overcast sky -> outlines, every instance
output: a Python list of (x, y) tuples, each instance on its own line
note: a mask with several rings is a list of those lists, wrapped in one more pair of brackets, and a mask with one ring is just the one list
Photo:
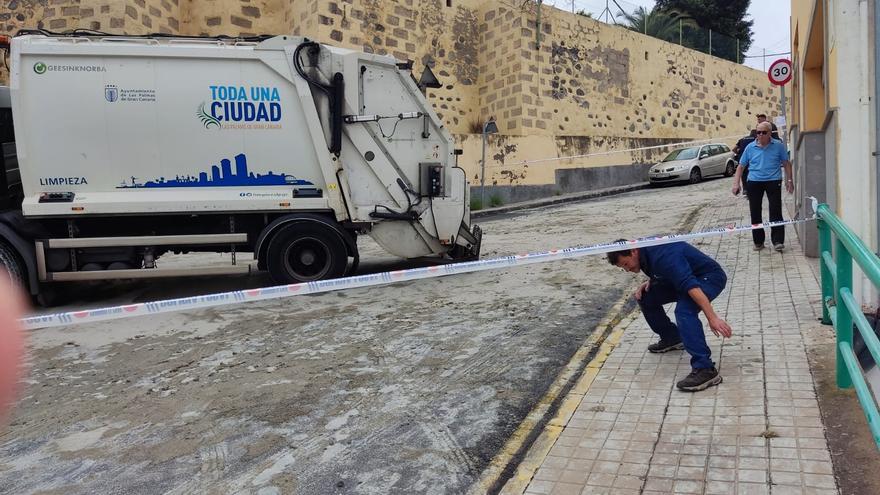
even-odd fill
[[(765, 70), (775, 60), (781, 58), (790, 58), (790, 55), (767, 56), (765, 68), (763, 60), (760, 56), (765, 48), (767, 54), (790, 52), (790, 0), (752, 0), (749, 10), (750, 19), (754, 21), (753, 28), (753, 42), (747, 55), (760, 55), (748, 58), (745, 64), (760, 70)], [(551, 4), (561, 9), (570, 10), (574, 2), (575, 9), (582, 9), (594, 13), (593, 17), (597, 18), (605, 8), (606, 0), (548, 0), (544, 0), (547, 4)], [(617, 0), (621, 7), (630, 12), (637, 6), (643, 6), (649, 9), (655, 4), (654, 0)], [(619, 12), (612, 1), (607, 1), (613, 13)]]

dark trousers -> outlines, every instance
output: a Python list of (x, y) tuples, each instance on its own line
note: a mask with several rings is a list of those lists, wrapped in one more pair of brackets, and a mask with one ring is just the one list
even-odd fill
[[(779, 221), (783, 220), (782, 211), (782, 205), (781, 180), (774, 181), (751, 181), (747, 182), (748, 193), (751, 221), (752, 224), (758, 224), (763, 222), (762, 217), (763, 196), (766, 193), (769, 205), (769, 221)], [(785, 236), (785, 226), (778, 226), (771, 229), (771, 240), (773, 244), (784, 244)], [(752, 232), (753, 240), (756, 245), (763, 245), (765, 242), (765, 229), (754, 229)]]
[[(653, 282), (638, 303), (649, 326), (663, 341), (672, 342), (681, 340), (686, 350), (691, 356), (691, 367), (695, 369), (713, 368), (714, 364), (711, 358), (711, 351), (706, 342), (703, 326), (699, 318), (700, 309), (687, 293), (679, 293), (671, 284)], [(701, 289), (710, 301), (715, 299), (723, 290), (726, 285), (727, 277), (723, 271), (718, 271), (697, 278)], [(662, 306), (672, 302), (676, 302), (675, 314), (676, 324), (672, 323)]]

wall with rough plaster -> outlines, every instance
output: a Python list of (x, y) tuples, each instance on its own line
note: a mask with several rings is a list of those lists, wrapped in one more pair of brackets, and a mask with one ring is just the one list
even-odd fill
[(290, 17), (293, 4), (308, 4), (309, 2), (297, 0), (180, 0), (183, 18), (180, 34), (210, 36), (226, 34), (228, 35), (291, 34), (291, 22)]
[[(166, 33), (188, 35), (298, 34), (335, 45), (412, 60), (417, 78), (426, 65), (432, 68), (444, 87), (428, 91), (428, 99), (465, 151), (460, 160), (472, 184), (479, 184), (480, 135), (475, 135), (487, 119), (496, 118), (501, 134), (490, 138), (486, 182), (494, 186), (551, 185), (558, 182), (558, 169), (643, 164), (655, 160), (666, 150), (650, 150), (528, 164), (523, 161), (652, 146), (691, 139), (717, 138), (729, 143), (749, 129), (756, 113), (777, 114), (778, 99), (763, 73), (682, 47), (544, 5), (539, 29), (535, 5), (505, 0), (11, 0), (0, 9), (0, 30), (10, 35), (22, 27), (37, 27), (60, 31), (83, 27), (118, 34)], [(5, 66), (0, 75), (6, 81)]]

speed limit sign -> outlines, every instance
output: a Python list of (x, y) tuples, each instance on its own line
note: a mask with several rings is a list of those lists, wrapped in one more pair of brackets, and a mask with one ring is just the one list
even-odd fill
[(791, 80), (792, 76), (792, 66), (790, 60), (786, 59), (781, 59), (772, 63), (768, 71), (768, 78), (771, 83), (778, 86), (783, 86)]

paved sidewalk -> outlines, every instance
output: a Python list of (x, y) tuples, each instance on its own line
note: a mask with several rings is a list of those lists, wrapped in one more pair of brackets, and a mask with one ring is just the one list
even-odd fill
[[(720, 262), (730, 275), (727, 288), (713, 304), (734, 329), (734, 337), (723, 342), (707, 331), (714, 358), (725, 381), (719, 386), (697, 393), (680, 392), (673, 385), (690, 371), (685, 351), (656, 355), (645, 350), (655, 339), (639, 311), (624, 319), (605, 345), (611, 350), (604, 362), (590, 367), (545, 430), (501, 493), (554, 494), (560, 495), (602, 493), (792, 494), (797, 493), (834, 494), (838, 493), (805, 347), (817, 332), (827, 332), (818, 324), (820, 292), (816, 278), (798, 245), (794, 229), (787, 228), (787, 250), (781, 254), (768, 249), (754, 253), (750, 234), (708, 238), (696, 245)], [(727, 197), (703, 209), (694, 230), (730, 223), (748, 223), (747, 203)]]

